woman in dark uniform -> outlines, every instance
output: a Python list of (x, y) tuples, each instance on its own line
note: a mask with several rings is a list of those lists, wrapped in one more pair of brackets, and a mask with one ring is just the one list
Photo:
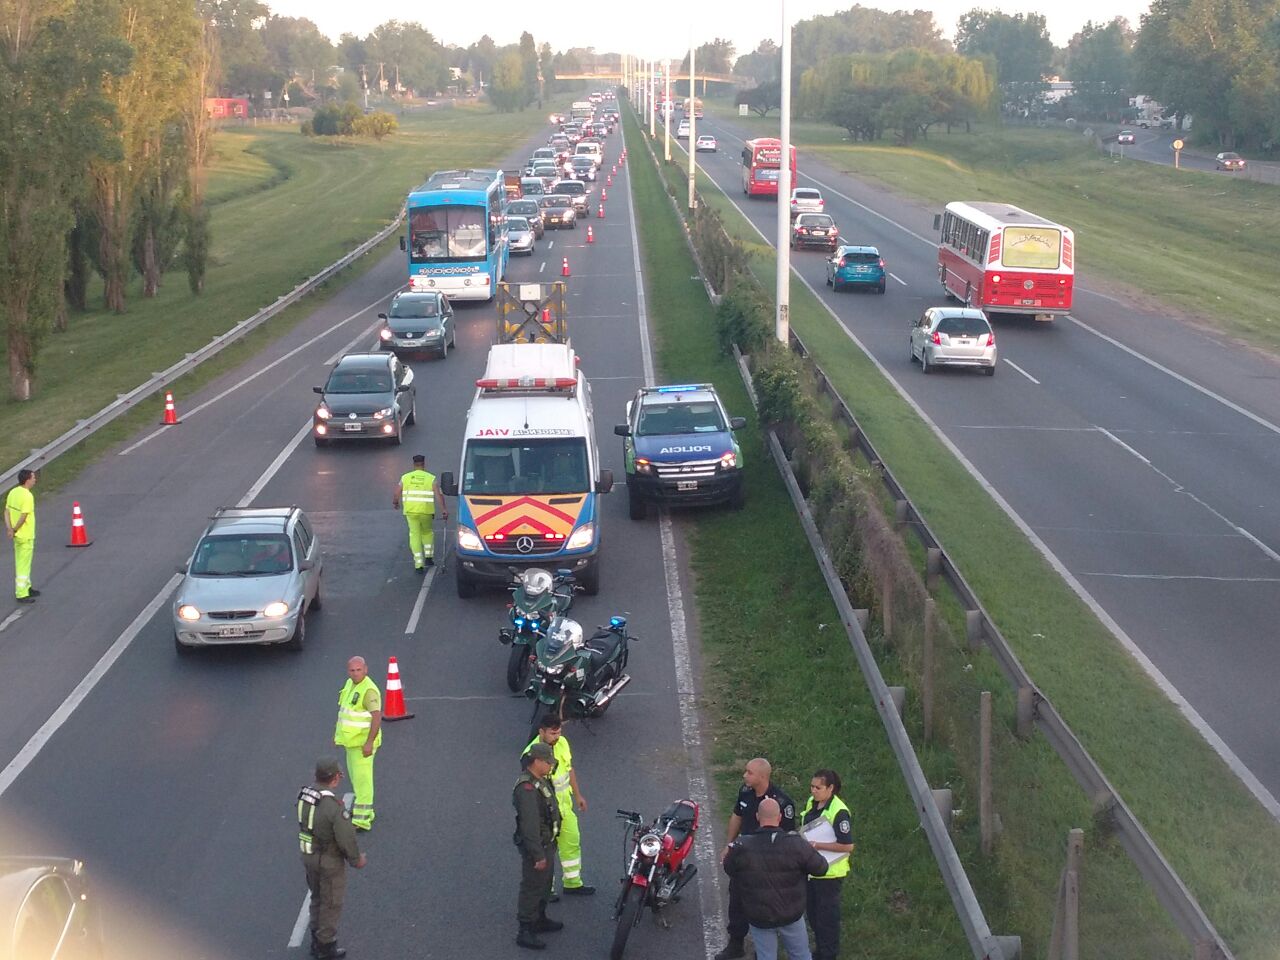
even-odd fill
[(853, 850), (851, 814), (838, 795), (842, 785), (839, 775), (832, 770), (823, 768), (816, 771), (811, 779), (809, 799), (801, 814), (799, 829), (822, 818), (830, 822), (836, 841), (810, 841), (815, 849), (825, 854), (844, 854), (830, 864), (825, 876), (808, 878), (807, 916), (815, 938), (814, 960), (838, 960), (841, 923), (842, 878), (849, 873), (849, 859)]

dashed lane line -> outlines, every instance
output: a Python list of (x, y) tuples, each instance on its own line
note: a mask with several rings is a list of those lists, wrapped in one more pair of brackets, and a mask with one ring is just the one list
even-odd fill
[(1015, 363), (1005, 358), (1000, 358), (1009, 366), (1034, 384), (1041, 385), (1041, 382), (1025, 370)]

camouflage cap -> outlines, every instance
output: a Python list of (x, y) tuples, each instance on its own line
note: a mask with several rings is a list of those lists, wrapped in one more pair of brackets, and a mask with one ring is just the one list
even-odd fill
[(540, 741), (531, 745), (528, 751), (528, 755), (530, 759), (539, 759), (551, 763), (555, 763), (553, 748), (549, 745)]
[(317, 782), (326, 782), (332, 779), (342, 771), (336, 759), (329, 757), (323, 757), (317, 760), (315, 767), (315, 777)]

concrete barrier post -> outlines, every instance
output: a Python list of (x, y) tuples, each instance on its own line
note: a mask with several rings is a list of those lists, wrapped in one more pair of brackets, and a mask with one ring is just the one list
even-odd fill
[(910, 504), (908, 500), (904, 499), (899, 499), (895, 501), (895, 513), (894, 515), (895, 527), (899, 529), (906, 524), (909, 513)]
[(942, 552), (940, 548), (928, 547), (926, 555), (926, 588), (931, 591), (936, 590), (942, 567)]
[(1048, 954), (1049, 960), (1079, 960), (1079, 906), (1083, 851), (1083, 829), (1075, 828), (1068, 833), (1066, 864), (1060, 877)]
[(983, 645), (983, 633), (981, 612), (977, 610), (967, 610), (966, 615), (966, 638), (970, 652), (977, 652)]
[(933, 739), (934, 673), (934, 649), (936, 625), (936, 601), (930, 598), (925, 601), (924, 612), (924, 634), (922, 658), (922, 677), (921, 686), (923, 737), (925, 744), (931, 743)]
[(890, 686), (887, 689), (900, 719), (904, 717), (905, 706), (906, 688), (902, 686)]
[(930, 790), (933, 801), (948, 831), (951, 827), (953, 816), (953, 797), (952, 790), (948, 788)]
[(995, 828), (992, 795), (992, 762), (991, 758), (992, 708), (992, 696), (990, 691), (982, 691), (980, 699), (980, 757), (979, 780), (979, 813), (981, 850), (984, 855), (989, 856), (993, 853)]
[(1027, 685), (1022, 685), (1017, 688), (1016, 724), (1016, 735), (1021, 739), (1025, 740), (1030, 738), (1034, 729), (1034, 707), (1033, 688)]
[(882, 629), (884, 639), (887, 645), (892, 645), (893, 627), (893, 600), (894, 592), (892, 574), (886, 574), (883, 579), (882, 590)]

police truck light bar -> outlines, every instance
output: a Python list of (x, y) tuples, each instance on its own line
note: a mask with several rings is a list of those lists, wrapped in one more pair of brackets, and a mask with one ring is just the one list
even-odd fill
[(526, 376), (515, 378), (483, 378), (475, 381), (477, 388), (492, 390), (555, 389), (567, 389), (576, 386), (577, 380), (573, 378), (537, 378)]
[(682, 393), (700, 390), (706, 390), (711, 389), (711, 384), (687, 384), (685, 385), (674, 385), (657, 387), (655, 392), (662, 394), (673, 393)]

